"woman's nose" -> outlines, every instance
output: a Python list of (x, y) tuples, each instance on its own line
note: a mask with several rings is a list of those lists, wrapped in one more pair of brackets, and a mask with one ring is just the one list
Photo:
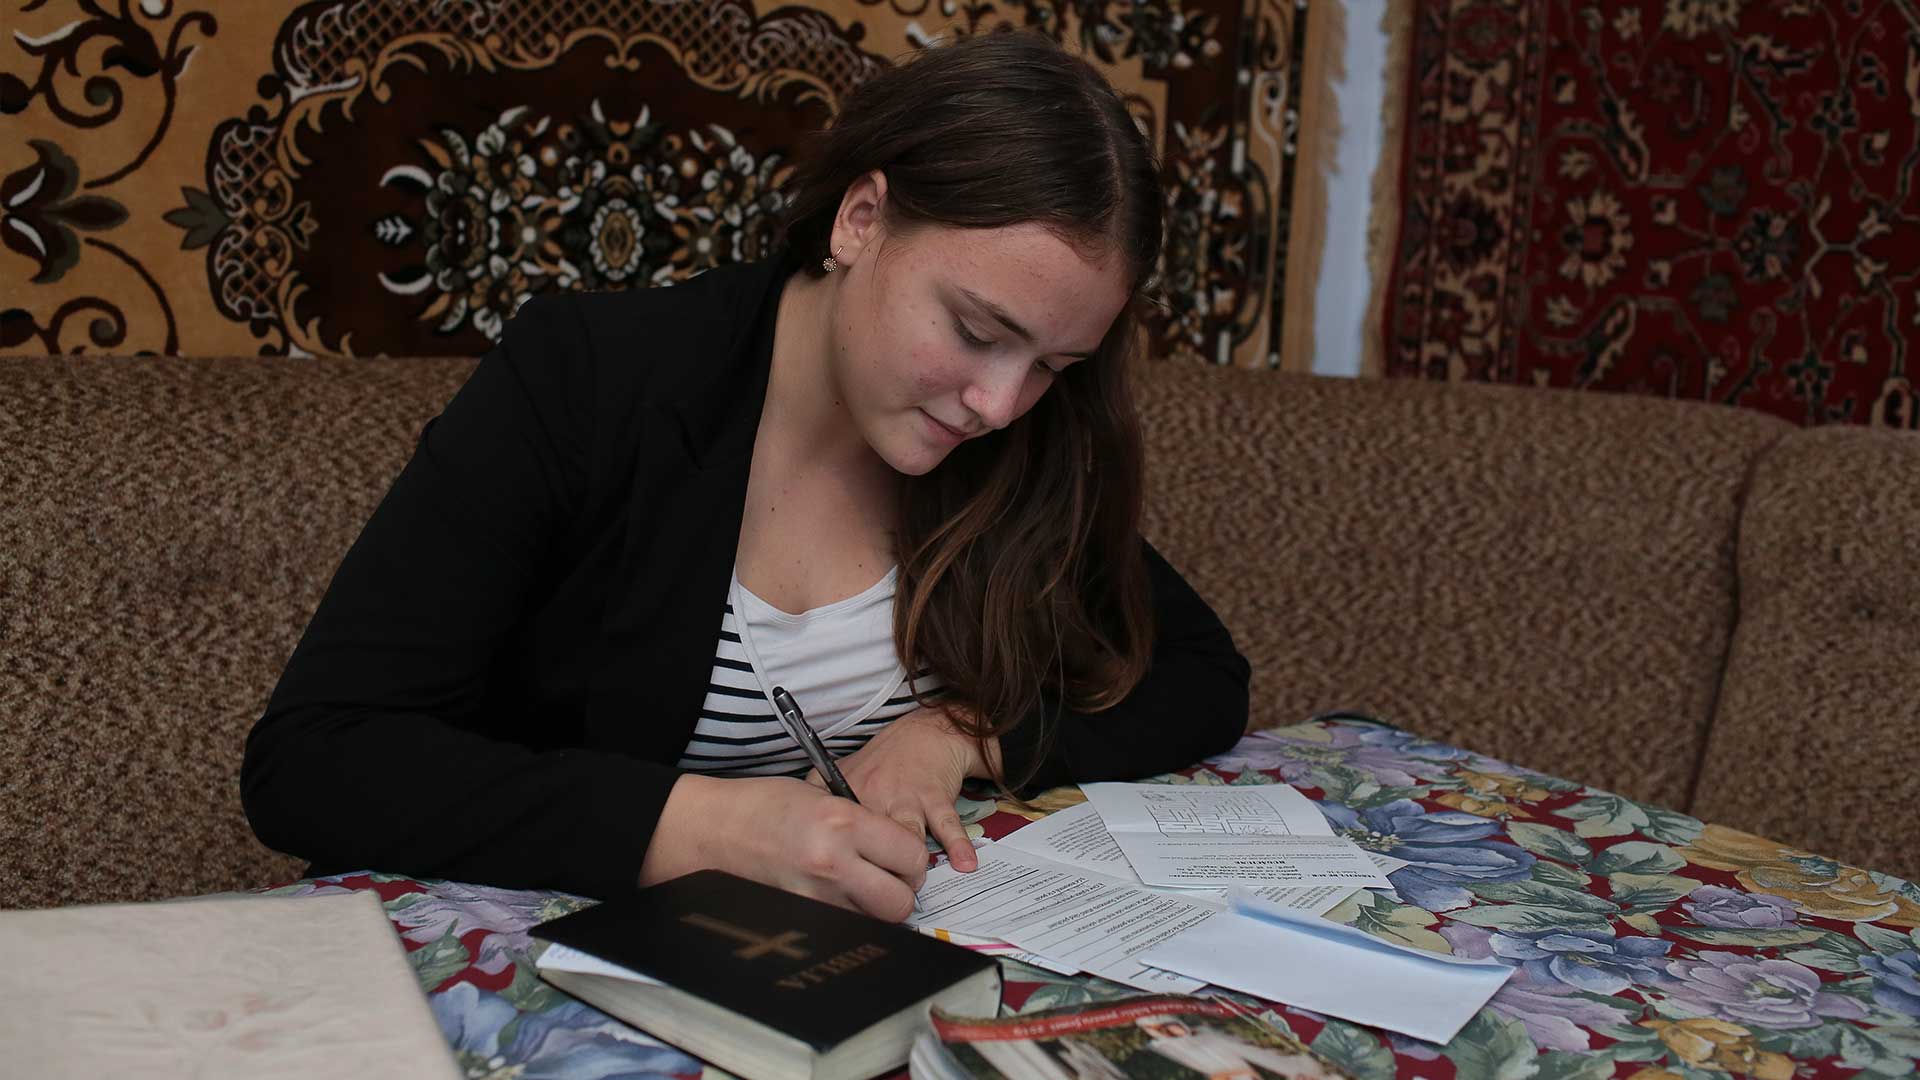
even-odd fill
[(1026, 366), (1022, 364), (995, 365), (994, 370), (975, 381), (963, 398), (963, 403), (991, 428), (1003, 429), (1017, 418), (1020, 397), (1025, 385)]

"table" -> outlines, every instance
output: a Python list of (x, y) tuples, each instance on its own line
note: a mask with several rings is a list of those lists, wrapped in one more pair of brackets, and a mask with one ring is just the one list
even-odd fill
[[(1439, 1046), (1236, 995), (1364, 1080), (1509, 1077), (1515, 1080), (1705, 1080), (1740, 1075), (1769, 1079), (1914, 1075), (1920, 1067), (1920, 887), (1664, 809), (1526, 770), (1349, 714), (1249, 735), (1227, 753), (1154, 781), (1175, 784), (1291, 783), (1316, 799), (1340, 832), (1410, 863), (1390, 876), (1393, 892), (1364, 891), (1327, 915), (1370, 933), (1440, 951), (1504, 958), (1519, 971), (1450, 1044)], [(546, 985), (529, 962), (531, 927), (592, 902), (556, 892), (507, 890), (356, 872), (261, 891), (296, 896), (366, 888), (381, 897), (460, 1064), (473, 1079), (722, 1075)], [(1090, 976), (1063, 977), (1007, 959), (1005, 1009), (1012, 1013), (1138, 993)], [(1004, 802), (983, 807), (969, 829), (998, 839), (1039, 815), (1082, 801), (1076, 788), (1041, 795), (1031, 813)]]

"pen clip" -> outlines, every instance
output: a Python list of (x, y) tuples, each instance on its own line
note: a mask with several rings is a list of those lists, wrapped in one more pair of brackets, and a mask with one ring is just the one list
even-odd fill
[(772, 687), (771, 696), (779, 720), (817, 768), (821, 768), (820, 756), (823, 751), (808, 736), (811, 732), (797, 703), (783, 686)]
[(797, 702), (783, 687), (777, 686), (771, 689), (771, 696), (780, 720), (801, 748), (832, 793), (855, 802), (859, 801), (817, 735), (806, 722)]
[(802, 718), (798, 704), (783, 686), (774, 686), (771, 691), (771, 696), (776, 709), (780, 712), (782, 720), (789, 723)]

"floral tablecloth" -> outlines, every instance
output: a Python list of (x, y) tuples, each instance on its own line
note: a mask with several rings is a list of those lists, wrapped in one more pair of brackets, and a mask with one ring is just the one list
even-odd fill
[[(1308, 793), (1344, 835), (1410, 863), (1390, 876), (1392, 891), (1364, 890), (1327, 915), (1377, 935), (1444, 952), (1505, 959), (1519, 971), (1453, 1041), (1443, 1047), (1240, 996), (1364, 1080), (1677, 1078), (1911, 1076), (1920, 1065), (1920, 887), (1667, 810), (1519, 768), (1359, 718), (1324, 718), (1249, 735), (1227, 754), (1156, 780), (1177, 784), (1290, 783)], [(546, 985), (531, 966), (529, 928), (591, 902), (553, 892), (511, 891), (362, 872), (300, 882), (266, 891), (289, 896), (368, 888), (381, 896), (460, 1063), (473, 1078), (701, 1076), (702, 1065)], [(1066, 978), (1008, 960), (1005, 1009), (1016, 1012), (1137, 993), (1094, 977)], [(998, 839), (1030, 817), (1006, 803), (984, 808), (969, 829)], [(1042, 813), (1081, 801), (1070, 787), (1040, 798)]]

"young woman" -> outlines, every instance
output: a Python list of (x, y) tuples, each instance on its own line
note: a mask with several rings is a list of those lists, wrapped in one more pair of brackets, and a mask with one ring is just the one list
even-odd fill
[[(1161, 190), (1150, 146), (1099, 73), (1038, 35), (996, 34), (933, 49), (861, 87), (822, 138), (789, 203), (782, 255), (651, 291), (539, 296), (525, 304), (421, 442), (345, 560), (249, 739), (241, 784), (247, 816), (265, 844), (312, 859), (314, 875), (362, 868), (603, 896), (711, 866), (895, 920), (911, 912), (929, 833), (964, 871), (977, 864), (952, 805), (966, 777), (990, 778), (1014, 793), (1177, 768), (1233, 744), (1246, 724), (1248, 666), (1211, 610), (1137, 534), (1142, 462), (1126, 375), (1143, 289), (1161, 246)], [(783, 683), (836, 755), (860, 802), (828, 796), (774, 716), (770, 689)]]

